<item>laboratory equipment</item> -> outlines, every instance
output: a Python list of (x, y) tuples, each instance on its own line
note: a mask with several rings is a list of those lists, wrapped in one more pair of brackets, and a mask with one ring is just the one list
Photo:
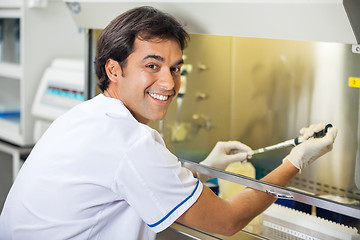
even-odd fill
[(83, 60), (75, 59), (54, 59), (49, 67), (45, 71), (43, 75), (38, 89), (35, 98), (32, 108), (32, 113), (35, 117), (34, 136), (35, 143), (45, 131), (51, 122), (71, 108), (84, 100), (84, 64)]
[[(263, 153), (269, 151), (283, 148), (291, 146), (295, 146), (305, 141), (307, 141), (301, 136), (298, 137), (294, 139), (287, 140), (283, 142), (273, 145), (262, 148), (261, 148), (248, 152), (248, 156), (251, 156), (255, 154)], [(323, 130), (315, 133), (313, 137), (314, 138), (320, 138), (324, 136), (327, 132), (328, 128), (332, 128), (332, 124), (327, 124)]]

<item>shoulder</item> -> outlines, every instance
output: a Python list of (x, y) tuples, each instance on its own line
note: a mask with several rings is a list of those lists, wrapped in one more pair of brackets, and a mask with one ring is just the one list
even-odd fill
[(162, 145), (166, 145), (158, 132), (154, 129), (144, 124), (140, 123), (135, 119), (131, 113), (121, 101), (117, 99), (112, 98), (99, 94), (99, 95), (79, 106), (81, 108), (80, 112), (85, 112), (85, 115), (89, 115), (89, 123), (94, 122), (97, 126), (99, 133), (103, 130), (106, 130), (107, 136), (111, 136), (115, 138), (121, 138), (131, 144), (136, 142), (144, 138), (150, 138)]

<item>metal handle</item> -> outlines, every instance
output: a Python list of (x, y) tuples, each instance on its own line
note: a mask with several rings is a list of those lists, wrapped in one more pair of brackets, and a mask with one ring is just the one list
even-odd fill
[(271, 189), (267, 190), (266, 189), (266, 193), (267, 193), (271, 195), (276, 198), (285, 199), (292, 199), (294, 198), (290, 193), (286, 191), (282, 191)]

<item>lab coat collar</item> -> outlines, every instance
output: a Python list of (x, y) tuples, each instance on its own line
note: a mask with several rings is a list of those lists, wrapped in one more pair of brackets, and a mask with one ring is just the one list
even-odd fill
[(138, 122), (127, 108), (123, 103), (121, 100), (115, 98), (109, 97), (106, 96), (101, 93), (99, 95), (94, 98), (98, 98), (101, 102), (106, 102), (105, 107), (103, 110), (108, 117), (115, 118), (122, 118), (130, 116), (132, 119)]

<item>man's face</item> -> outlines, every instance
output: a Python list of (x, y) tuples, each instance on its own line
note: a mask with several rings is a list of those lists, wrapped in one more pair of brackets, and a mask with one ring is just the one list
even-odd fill
[(183, 63), (182, 55), (182, 51), (178, 42), (174, 40), (153, 39), (147, 41), (136, 38), (134, 44), (134, 51), (129, 56), (125, 67), (121, 70), (120, 66), (114, 61), (114, 67), (110, 70), (118, 73), (113, 78), (109, 77), (111, 81), (108, 89), (104, 94), (115, 98), (120, 99), (138, 121), (142, 123), (146, 124), (151, 120), (159, 120), (164, 118), (170, 104), (177, 94), (180, 87), (180, 69)]

